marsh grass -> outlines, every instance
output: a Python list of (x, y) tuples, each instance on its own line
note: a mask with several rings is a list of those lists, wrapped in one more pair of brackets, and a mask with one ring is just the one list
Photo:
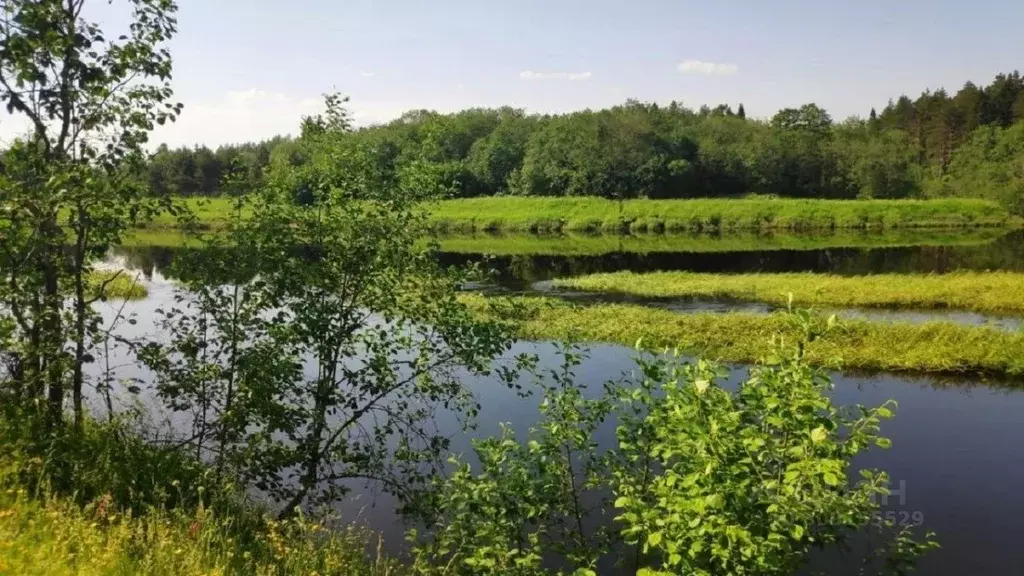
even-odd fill
[[(642, 200), (615, 201), (598, 198), (487, 197), (447, 200), (430, 205), (432, 227), (441, 232), (574, 232), (635, 233), (800, 230), (1001, 227), (1019, 223), (995, 202), (975, 199), (893, 200), (818, 200), (762, 198), (740, 199)], [(215, 230), (232, 211), (232, 198), (189, 198), (182, 201), (192, 211), (201, 227)], [(147, 228), (175, 228), (179, 220), (165, 213), (147, 224)]]
[(619, 202), (597, 198), (492, 197), (450, 200), (438, 203), (432, 208), (432, 223), (438, 231), (597, 232), (714, 232), (740, 230), (812, 230), (1006, 226), (1013, 220), (1003, 208), (992, 202), (968, 199), (916, 200), (885, 201), (881, 200), (845, 201), (833, 200), (765, 199), (630, 200)]
[[(491, 304), (510, 302), (518, 307), (521, 337), (532, 340), (573, 340), (583, 342), (616, 343), (631, 346), (639, 341), (652, 349), (677, 348), (687, 353), (729, 362), (753, 362), (770, 355), (772, 339), (780, 337), (795, 341), (799, 335), (786, 314), (761, 315), (740, 313), (716, 314), (712, 313), (686, 314), (631, 304), (601, 304), (578, 306), (555, 298), (529, 297), (493, 300), (477, 295), (465, 295), (464, 300), (481, 315), (493, 313)], [(825, 338), (808, 345), (808, 361), (831, 368), (955, 375), (1019, 376), (1024, 373), (1024, 333), (1015, 333), (984, 327), (965, 327), (949, 323), (903, 324), (846, 320)]]
[(106, 298), (117, 300), (139, 300), (148, 297), (148, 289), (138, 279), (135, 273), (124, 271), (103, 271), (93, 271), (86, 279), (86, 290), (93, 296), (99, 296), (101, 291)]
[(810, 273), (734, 274), (718, 274), (679, 272), (658, 272), (648, 273), (618, 272), (554, 280), (554, 286), (587, 292), (620, 294), (648, 298), (721, 298), (786, 305), (791, 294), (795, 304), (802, 306), (857, 307), (903, 309), (953, 309), (1002, 314), (1024, 314), (1024, 274), (1011, 272), (980, 272), (961, 271), (948, 274), (885, 274), (858, 276), (842, 276)]

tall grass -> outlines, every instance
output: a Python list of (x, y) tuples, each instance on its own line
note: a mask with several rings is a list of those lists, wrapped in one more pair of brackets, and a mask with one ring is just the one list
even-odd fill
[(1014, 220), (996, 203), (973, 199), (874, 201), (775, 199), (632, 200), (618, 202), (597, 198), (552, 198), (494, 197), (451, 200), (438, 203), (432, 208), (432, 223), (441, 231), (617, 232), (679, 232), (683, 231), (712, 232), (742, 230), (809, 230), (1005, 226)]
[(49, 576), (96, 575), (141, 575), (164, 576), (223, 574), (280, 576), (321, 574), (384, 576), (404, 573), (399, 563), (365, 552), (375, 543), (369, 533), (352, 526), (330, 528), (301, 519), (279, 522), (270, 519), (242, 541), (237, 536), (240, 529), (253, 530), (203, 508), (191, 511), (152, 509), (141, 511), (123, 511), (112, 508), (102, 499), (83, 508), (65, 499), (48, 497), (41, 500), (29, 496), (22, 490), (9, 488), (0, 493), (0, 574)]
[(123, 271), (111, 271), (102, 270), (92, 272), (86, 279), (86, 291), (93, 296), (102, 295), (110, 299), (121, 300), (139, 300), (148, 297), (148, 289), (137, 278), (134, 273)]
[(370, 532), (353, 525), (310, 521), (301, 517), (286, 521), (274, 520), (231, 485), (220, 482), (206, 466), (173, 447), (145, 442), (127, 424), (89, 421), (79, 435), (62, 430), (48, 431), (31, 414), (17, 413), (7, 406), (0, 416), (0, 568), (0, 574), (59, 575), (176, 575), (193, 574), (282, 575), (337, 574), (345, 576), (403, 574), (402, 565), (379, 554), (379, 540)]
[(929, 274), (883, 274), (852, 277), (809, 273), (745, 274), (716, 274), (681, 272), (659, 272), (647, 273), (617, 272), (554, 280), (555, 286), (590, 292), (623, 294), (649, 298), (725, 298), (785, 305), (792, 294), (795, 304), (805, 306), (900, 308), (938, 309), (945, 308), (1008, 314), (1024, 314), (1024, 274), (1009, 272), (971, 272), (963, 271), (943, 275)]
[[(489, 197), (440, 201), (430, 206), (432, 226), (442, 232), (506, 231), (511, 232), (695, 232), (797, 230), (985, 227), (1007, 226), (1018, 222), (995, 202), (972, 199), (892, 200), (720, 199), (670, 200), (628, 200), (620, 202), (591, 197), (579, 198)], [(227, 198), (198, 199), (190, 198), (183, 200), (204, 227), (215, 228), (229, 216), (233, 202)], [(154, 228), (173, 228), (179, 224), (173, 216), (161, 215), (148, 224)]]
[[(639, 340), (653, 348), (678, 348), (689, 353), (731, 362), (753, 362), (771, 353), (769, 342), (775, 337), (796, 339), (799, 333), (785, 314), (762, 315), (739, 313), (717, 314), (681, 314), (661, 309), (625, 304), (605, 304), (578, 306), (555, 298), (517, 297), (510, 299), (521, 315), (520, 336), (527, 339), (617, 343), (632, 346)], [(858, 320), (846, 320), (825, 338), (809, 344), (808, 359), (815, 364), (839, 368), (942, 374), (1018, 376), (1024, 374), (1024, 334), (982, 327), (964, 327), (949, 323), (905, 324), (878, 323)], [(477, 295), (464, 295), (464, 300), (481, 314), (494, 313), (491, 304), (509, 302), (503, 298), (496, 301)]]

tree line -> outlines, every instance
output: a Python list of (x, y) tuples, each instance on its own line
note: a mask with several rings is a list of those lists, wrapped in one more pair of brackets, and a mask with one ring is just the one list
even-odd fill
[[(604, 110), (586, 110), (560, 115), (536, 115), (515, 108), (471, 109), (449, 114), (416, 109), (386, 124), (356, 129), (345, 119), (350, 152), (339, 162), (375, 181), (394, 181), (403, 169), (415, 163), (429, 163), (435, 183), (456, 197), (503, 195), (638, 198), (732, 197), (757, 194), (812, 198), (894, 198), (979, 195), (996, 199), (1018, 211), (1022, 210), (1024, 178), (1013, 162), (1024, 154), (1024, 137), (1018, 125), (1024, 117), (1024, 77), (1015, 72), (999, 75), (986, 87), (968, 83), (952, 97), (945, 90), (927, 91), (914, 100), (904, 95), (867, 117), (835, 121), (826, 110), (814, 104), (785, 109), (766, 120), (748, 119), (742, 104), (734, 111), (729, 104), (692, 110), (678, 102), (662, 105), (632, 101)], [(148, 183), (154, 195), (209, 196), (259, 188), (265, 169), (273, 164), (300, 165), (306, 161), (295, 139), (279, 137), (264, 142), (208, 148), (158, 149), (148, 168)], [(230, 173), (232, 186), (223, 184)]]

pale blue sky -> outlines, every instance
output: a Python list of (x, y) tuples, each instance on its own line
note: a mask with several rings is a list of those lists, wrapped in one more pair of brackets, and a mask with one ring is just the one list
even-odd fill
[(357, 120), (363, 124), (388, 120), (411, 108), (432, 108), (446, 111), (472, 106), (512, 105), (542, 112), (610, 106), (630, 98), (661, 102), (677, 99), (691, 105), (744, 102), (749, 115), (769, 116), (780, 108), (815, 101), (840, 118), (866, 112), (903, 92), (915, 96), (926, 87), (957, 89), (967, 80), (985, 84), (998, 72), (1024, 67), (1024, 0), (859, 0), (686, 1), (650, 0), (179, 0), (179, 35), (173, 43), (177, 98), (186, 104), (181, 122), (156, 136), (173, 144), (219, 143), (260, 138), (296, 129), (300, 115), (315, 110), (320, 93), (335, 88), (351, 96)]

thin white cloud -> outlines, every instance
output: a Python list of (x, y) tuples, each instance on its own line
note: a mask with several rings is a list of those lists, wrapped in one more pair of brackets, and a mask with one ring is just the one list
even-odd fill
[(372, 77), (376, 76), (376, 72), (370, 71), (360, 71), (360, 76), (363, 77)]
[(592, 73), (588, 71), (586, 72), (539, 72), (527, 70), (520, 73), (519, 77), (523, 80), (568, 80), (572, 81), (579, 80), (586, 80), (592, 78)]
[(177, 122), (158, 127), (150, 137), (151, 147), (164, 142), (173, 147), (203, 144), (214, 147), (221, 144), (261, 140), (280, 134), (294, 134), (298, 132), (302, 117), (319, 112), (323, 107), (322, 97), (301, 96), (255, 89), (230, 92), (218, 99), (207, 101), (185, 101), (182, 113)]
[(735, 75), (739, 70), (738, 65), (730, 63), (719, 63), (696, 60), (686, 60), (678, 65), (678, 70), (684, 73), (710, 75)]

